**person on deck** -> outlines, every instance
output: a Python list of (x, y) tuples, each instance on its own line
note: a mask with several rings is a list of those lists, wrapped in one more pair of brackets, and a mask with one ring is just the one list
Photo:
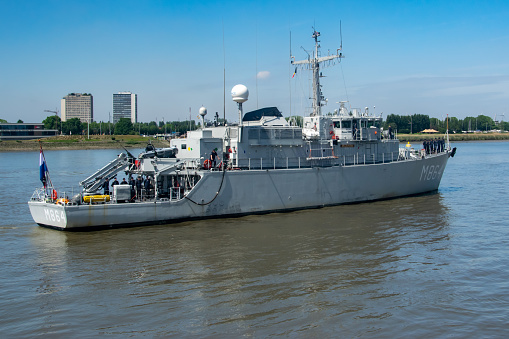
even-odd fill
[(138, 177), (135, 184), (136, 188), (137, 195), (137, 199), (141, 199), (141, 193), (143, 184), (141, 176), (138, 176)]
[(213, 149), (210, 156), (211, 163), (213, 168), (217, 167), (216, 166), (216, 161), (217, 153), (215, 149)]
[(102, 186), (104, 190), (103, 194), (105, 195), (109, 195), (109, 181), (107, 177), (104, 178), (105, 180)]
[(148, 176), (147, 177), (144, 182), (145, 194), (147, 198), (150, 198), (151, 196), (151, 190), (153, 186), (152, 187), (151, 178), (152, 177)]
[(130, 176), (129, 179), (129, 184), (131, 188), (131, 200), (133, 203), (136, 195), (136, 182), (132, 176)]

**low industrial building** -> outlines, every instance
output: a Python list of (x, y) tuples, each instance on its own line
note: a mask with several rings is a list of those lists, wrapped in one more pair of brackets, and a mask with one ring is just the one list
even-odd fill
[(58, 135), (58, 130), (54, 129), (44, 129), (44, 123), (0, 123), (0, 140), (24, 140), (44, 138)]

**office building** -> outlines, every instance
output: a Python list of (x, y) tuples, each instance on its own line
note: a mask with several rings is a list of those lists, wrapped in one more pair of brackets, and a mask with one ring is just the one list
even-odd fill
[(113, 123), (117, 123), (121, 118), (129, 118), (133, 124), (137, 122), (137, 94), (129, 92), (120, 92), (116, 94), (113, 94)]
[(88, 93), (71, 93), (61, 99), (61, 118), (63, 122), (64, 122), (72, 118), (79, 118), (82, 123), (93, 122), (93, 96)]

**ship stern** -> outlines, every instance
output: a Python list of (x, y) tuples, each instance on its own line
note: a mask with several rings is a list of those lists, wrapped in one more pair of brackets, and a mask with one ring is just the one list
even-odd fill
[(67, 226), (67, 219), (66, 215), (65, 206), (58, 204), (39, 201), (29, 201), (28, 203), (31, 215), (35, 222), (40, 226), (53, 228), (60, 229), (65, 229)]

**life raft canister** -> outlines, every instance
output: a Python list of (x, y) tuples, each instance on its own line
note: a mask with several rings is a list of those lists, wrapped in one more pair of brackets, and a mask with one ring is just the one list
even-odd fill
[(208, 159), (206, 159), (203, 164), (204, 169), (208, 170), (209, 169), (211, 168), (212, 164), (210, 160)]
[(61, 205), (65, 205), (69, 203), (69, 200), (65, 198), (61, 198), (57, 200), (56, 203), (57, 204)]

